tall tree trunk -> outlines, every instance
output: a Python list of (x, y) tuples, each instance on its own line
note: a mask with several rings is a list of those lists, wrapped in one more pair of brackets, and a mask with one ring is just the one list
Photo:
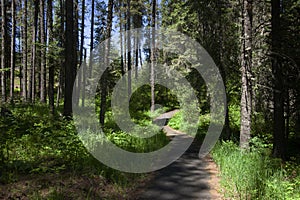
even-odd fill
[(79, 59), (80, 65), (81, 65), (83, 61), (83, 56), (84, 42), (84, 38), (85, 22), (85, 0), (82, 0), (81, 16), (81, 28), (80, 32), (81, 30), (80, 37), (81, 35), (80, 44), (80, 61)]
[(127, 32), (127, 56), (128, 62), (127, 60), (128, 78), (127, 82), (128, 86), (128, 100), (130, 99), (131, 93), (131, 36), (129, 32), (131, 25), (131, 14), (130, 7), (131, 0), (127, 0)]
[(284, 93), (282, 68), (278, 54), (279, 54), (281, 45), (280, 43), (281, 39), (280, 34), (280, 0), (271, 0), (272, 12), (272, 17), (271, 22), (272, 28), (271, 32), (272, 42), (272, 69), (274, 77), (274, 88), (273, 92), (274, 110), (274, 126), (273, 135), (274, 139), (273, 144), (273, 156), (285, 159), (285, 155), (286, 143), (284, 131), (285, 130), (284, 121)]
[(94, 18), (95, 4), (94, 0), (92, 0), (91, 18), (91, 22), (90, 35), (91, 35), (90, 42), (90, 52), (89, 67), (89, 76), (87, 77), (91, 77), (92, 69), (93, 57), (93, 53), (92, 53), (94, 46)]
[[(79, 16), (79, 11), (78, 0), (75, 0), (74, 5), (74, 43), (75, 41), (74, 50), (75, 52), (74, 57), (75, 55), (74, 60), (75, 63), (74, 68), (75, 66), (74, 73), (74, 77), (76, 77), (77, 70), (78, 66), (78, 57), (77, 53), (79, 49), (79, 22), (78, 24)], [(76, 97), (76, 99), (73, 99), (75, 104), (78, 105), (79, 101), (80, 85), (81, 84), (77, 81), (78, 82), (74, 82), (74, 87), (76, 88), (75, 93), (79, 93), (75, 95)], [(79, 80), (78, 78), (77, 80)]]
[[(140, 39), (139, 37), (140, 33), (138, 29), (137, 31), (137, 36), (135, 37), (134, 44), (134, 61), (135, 75), (135, 79), (139, 78), (138, 77), (138, 73), (139, 59), (139, 55)], [(136, 2), (135, 2), (134, 6), (136, 10), (136, 11), (133, 16), (133, 23), (134, 29), (137, 29), (142, 27), (142, 15), (141, 13), (143, 12), (141, 6), (141, 5), (138, 1)]]
[(45, 37), (45, 21), (44, 12), (45, 4), (44, 0), (41, 0), (40, 3), (40, 34), (41, 42), (40, 40), (41, 45), (40, 50), (41, 56), (40, 61), (41, 61), (40, 82), (41, 80), (40, 87), (40, 101), (43, 103), (47, 102), (46, 101), (46, 71), (45, 52), (45, 48), (46, 44)]
[[(216, 38), (218, 42), (218, 54), (217, 63), (219, 67), (223, 81), (224, 81), (225, 91), (227, 91), (226, 83), (227, 81), (225, 67), (223, 63), (224, 59), (223, 57), (224, 52), (223, 49), (224, 43), (223, 23), (223, 10), (224, 8), (223, 3), (225, 3), (221, 1), (217, 1), (216, 4), (218, 11), (217, 10), (218, 14), (219, 17), (217, 27), (217, 38)], [(229, 100), (228, 98), (229, 96), (227, 92), (227, 96), (226, 101), (227, 99), (225, 110), (226, 108), (225, 117), (224, 126), (221, 137), (225, 140), (229, 140), (231, 137), (231, 132), (229, 122), (229, 115), (228, 104)]]
[(120, 29), (120, 45), (121, 61), (121, 74), (124, 75), (125, 73), (124, 65), (123, 46), (123, 23), (122, 12), (121, 8), (123, 7), (123, 1), (120, 1), (119, 4), (119, 13), (120, 25), (119, 29), (120, 27), (119, 31)]
[[(105, 121), (106, 105), (107, 92), (108, 82), (108, 70), (105, 70), (103, 74), (103, 82), (101, 86), (101, 93), (100, 112), (100, 123), (103, 127)], [(108, 3), (108, 7), (107, 24), (107, 28), (106, 39), (108, 39), (111, 37), (113, 13), (113, 0), (109, 0)], [(105, 48), (105, 54), (104, 61), (105, 65), (103, 66), (108, 66), (109, 64), (110, 44), (111, 46), (110, 42), (107, 42)]]
[[(63, 96), (65, 91), (65, 61), (63, 57), (62, 59), (61, 57), (60, 62), (59, 80), (58, 85), (57, 92), (56, 107), (60, 106), (59, 105), (60, 100)], [(63, 56), (65, 53), (65, 20), (65, 2), (64, 0), (60, 0), (59, 2), (60, 10), (60, 47), (63, 49), (61, 53)]]
[(252, 0), (243, 0), (243, 29), (242, 52), (242, 85), (241, 108), (241, 120), (240, 143), (240, 147), (245, 149), (249, 149), (249, 142), (251, 134), (251, 123), (252, 101), (252, 94), (251, 79), (252, 57)]
[[(83, 77), (83, 83), (82, 98), (82, 107), (86, 106), (85, 105), (85, 95), (86, 81), (86, 76), (84, 73), (82, 79)], [(86, 49), (84, 49), (84, 54), (83, 65), (85, 66), (83, 66), (86, 70), (86, 63), (87, 65), (86, 60), (86, 55), (87, 57), (86, 53), (87, 53)]]
[(139, 59), (138, 61), (139, 57), (139, 53), (138, 49), (139, 49), (138, 39), (136, 36), (135, 43), (135, 79), (138, 79), (138, 69)]
[(13, 103), (14, 99), (14, 90), (15, 68), (15, 44), (16, 36), (15, 38), (16, 26), (16, 16), (15, 9), (16, 5), (15, 4), (15, 0), (12, 0), (11, 3), (11, 10), (12, 20), (11, 39), (11, 53), (10, 57), (11, 61), (10, 74), (10, 102)]
[(53, 53), (52, 47), (53, 43), (53, 16), (52, 12), (53, 12), (52, 0), (47, 0), (47, 16), (48, 42), (48, 64), (49, 74), (48, 91), (49, 103), (50, 111), (53, 115), (55, 110), (54, 105), (54, 75), (55, 68), (52, 57)]
[(151, 18), (152, 26), (151, 24), (152, 28), (151, 45), (151, 62), (150, 77), (151, 95), (151, 112), (154, 112), (155, 108), (155, 77), (154, 71), (155, 65), (154, 61), (155, 63), (155, 35), (156, 15), (156, 0), (153, 0), (152, 3), (152, 20)]
[[(85, 19), (85, 0), (82, 1), (81, 16), (81, 29), (80, 38), (81, 36), (80, 43), (80, 54), (79, 63), (81, 67), (83, 63), (83, 61), (84, 39)], [(82, 82), (82, 80), (81, 79), (86, 75), (80, 75), (80, 77), (78, 79), (78, 89), (79, 95), (81, 90), (80, 89)], [(83, 86), (82, 93), (82, 102), (83, 100), (82, 106), (84, 106), (84, 96), (86, 95), (83, 95), (85, 92), (85, 87), (84, 88)], [(80, 95), (77, 96), (80, 98)], [(84, 86), (85, 86), (85, 82), (84, 84), (83, 82)], [(79, 104), (79, 100), (78, 98), (78, 102)]]
[(2, 16), (1, 31), (2, 36), (1, 45), (1, 93), (2, 97), (1, 101), (3, 104), (6, 100), (6, 79), (5, 71), (6, 65), (5, 67), (6, 59), (6, 43), (7, 33), (6, 29), (7, 25), (6, 18), (6, 11), (5, 0), (1, 0), (1, 18)]
[(31, 103), (33, 103), (35, 99), (35, 79), (36, 57), (36, 43), (37, 29), (38, 15), (39, 1), (34, 1), (34, 8), (33, 15), (34, 19), (33, 20), (34, 22), (32, 26), (32, 35), (31, 60), (31, 65), (29, 81), (28, 98), (30, 99)]
[(22, 96), (24, 101), (27, 101), (27, 55), (28, 57), (27, 48), (27, 0), (24, 0), (24, 9), (23, 26), (23, 38), (22, 43), (23, 51), (22, 66), (23, 64), (22, 71)]
[(74, 78), (75, 60), (74, 60), (76, 51), (74, 52), (76, 41), (74, 41), (74, 7), (73, 0), (66, 0), (66, 22), (65, 53), (65, 84), (64, 105), (64, 116), (68, 117), (68, 118), (72, 117), (72, 94), (73, 90)]

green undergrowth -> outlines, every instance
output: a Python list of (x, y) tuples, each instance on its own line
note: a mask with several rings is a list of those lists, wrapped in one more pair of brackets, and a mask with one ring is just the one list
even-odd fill
[(281, 160), (275, 159), (270, 157), (270, 151), (268, 145), (263, 144), (258, 138), (252, 138), (252, 145), (250, 151), (240, 150), (238, 146), (232, 142), (221, 142), (216, 145), (213, 150), (212, 153), (213, 158), (219, 167), (221, 174), (221, 184), (225, 189), (225, 197), (233, 199), (256, 199), (271, 200), (276, 199), (281, 200), (295, 200), (300, 199), (300, 167), (294, 162), (287, 162), (283, 164)]
[[(174, 129), (182, 131), (190, 135), (194, 136), (201, 141), (202, 141), (205, 136), (206, 133), (210, 123), (210, 114), (203, 114), (199, 116), (198, 122), (193, 125), (188, 122), (185, 118), (182, 110), (180, 110), (169, 120), (168, 125)], [(189, 130), (197, 130), (196, 136), (195, 134), (190, 132)]]
[[(0, 190), (0, 199), (2, 192), (1, 187), (11, 184), (16, 184), (26, 176), (43, 176), (47, 177), (54, 174), (70, 174), (75, 179), (82, 176), (93, 177), (95, 176), (104, 178), (106, 184), (115, 185), (113, 188), (129, 188), (145, 176), (142, 174), (136, 174), (124, 173), (106, 166), (94, 158), (85, 147), (79, 137), (73, 122), (65, 119), (58, 112), (54, 115), (50, 115), (47, 106), (41, 105), (32, 106), (30, 105), (16, 105), (8, 108), (12, 113), (8, 116), (0, 117)], [(146, 139), (135, 137), (131, 134), (119, 130), (118, 126), (111, 119), (111, 112), (108, 112), (106, 123), (104, 130), (106, 137), (114, 144), (125, 150), (133, 152), (148, 152), (156, 150), (164, 146), (168, 141), (167, 137), (163, 133), (156, 130), (158, 134)], [(50, 196), (59, 196), (61, 191), (64, 186), (58, 187), (45, 184), (52, 191)], [(27, 191), (26, 195), (35, 199), (42, 195), (38, 193), (31, 193)], [(144, 129), (135, 129), (133, 133), (137, 135), (146, 134)], [(147, 131), (152, 131), (156, 127), (150, 127)], [(33, 185), (32, 192), (37, 190)], [(141, 125), (149, 122), (141, 121)], [(16, 190), (17, 193), (25, 192)], [(115, 189), (112, 190), (116, 193)]]

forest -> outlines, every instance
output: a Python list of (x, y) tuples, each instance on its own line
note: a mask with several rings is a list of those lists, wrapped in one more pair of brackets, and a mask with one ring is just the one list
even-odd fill
[[(168, 132), (183, 134), (192, 139), (189, 144), (196, 143), (203, 147), (199, 152), (212, 158), (218, 172), (219, 182), (217, 190), (221, 199), (265, 199), (300, 200), (300, 0), (83, 0), (1, 0), (0, 5), (0, 66), (0, 199), (145, 199), (142, 194), (156, 178), (162, 167), (150, 168), (156, 165), (149, 160), (142, 162), (129, 162), (131, 155), (148, 155), (176, 142), (181, 136), (169, 136)], [(114, 148), (121, 149), (124, 154), (112, 153)], [(179, 145), (177, 159), (184, 153)], [(165, 113), (173, 113), (160, 122)], [(164, 199), (162, 195), (148, 199)], [(182, 199), (200, 199), (189, 196)]]

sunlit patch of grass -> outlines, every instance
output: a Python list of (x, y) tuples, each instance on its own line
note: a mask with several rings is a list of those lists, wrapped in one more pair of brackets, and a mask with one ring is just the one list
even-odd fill
[[(238, 146), (232, 142), (223, 142), (216, 145), (212, 152), (213, 159), (214, 159), (220, 168), (222, 180), (221, 181), (222, 186), (225, 187), (227, 197), (235, 199), (300, 199), (300, 174), (299, 176), (300, 167), (295, 164), (289, 163), (283, 165), (280, 160), (270, 158), (268, 154), (268, 150), (266, 147), (264, 153), (261, 147), (256, 146), (250, 149), (252, 151), (246, 151), (240, 150)], [(291, 177), (291, 173), (295, 175)]]
[[(5, 133), (5, 137), (1, 137), (0, 140), (2, 145), (0, 150), (4, 153), (3, 161), (0, 167), (0, 198), (5, 198), (9, 196), (13, 198), (18, 198), (27, 197), (31, 199), (130, 199), (132, 193), (128, 191), (134, 191), (145, 177), (145, 174), (134, 174), (124, 173), (106, 166), (93, 157), (87, 150), (78, 136), (73, 122), (64, 119), (60, 115), (50, 116), (46, 105), (31, 106), (21, 105), (16, 105), (15, 108), (11, 108), (13, 116), (9, 118), (0, 118), (1, 135)], [(108, 117), (106, 121), (107, 126), (104, 130), (107, 138), (124, 150), (135, 152), (149, 152), (163, 147), (168, 141), (164, 133), (157, 131), (157, 134), (152, 137), (145, 139), (133, 137), (131, 133), (126, 133), (119, 130), (112, 117)], [(141, 130), (137, 129), (135, 134), (139, 135)]]

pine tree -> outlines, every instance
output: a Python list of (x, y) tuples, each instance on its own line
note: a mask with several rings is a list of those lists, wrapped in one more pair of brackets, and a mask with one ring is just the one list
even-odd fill
[(40, 12), (39, 14), (40, 18), (39, 23), (40, 27), (40, 55), (41, 53), (40, 58), (40, 101), (43, 103), (47, 102), (46, 101), (46, 54), (45, 49), (46, 45), (45, 34), (45, 29), (44, 24), (45, 26), (45, 21), (44, 12), (45, 4), (44, 0), (41, 0), (40, 3)]
[(156, 0), (153, 0), (152, 3), (152, 13), (151, 17), (152, 27), (151, 46), (151, 62), (150, 77), (151, 95), (151, 112), (154, 112), (155, 107), (155, 76), (154, 72), (155, 64), (155, 50), (156, 52), (155, 45), (155, 37), (156, 31), (155, 33), (156, 19)]
[(72, 0), (66, 0), (66, 26), (65, 39), (66, 37), (65, 46), (65, 84), (64, 105), (64, 116), (68, 118), (72, 117), (72, 96), (74, 80), (74, 72), (76, 63), (75, 58), (75, 50), (74, 31), (73, 33), (74, 27), (74, 5)]
[(15, 8), (16, 10), (15, 0), (12, 0), (11, 3), (11, 22), (12, 26), (11, 33), (11, 47), (10, 64), (11, 64), (10, 71), (10, 102), (13, 103), (14, 99), (14, 89), (15, 71), (15, 50), (16, 32), (16, 15)]
[(280, 33), (280, 10), (281, 0), (271, 0), (272, 12), (272, 18), (271, 22), (272, 28), (271, 32), (272, 42), (271, 46), (272, 50), (272, 70), (274, 77), (273, 102), (274, 100), (274, 130), (273, 137), (274, 135), (273, 150), (273, 155), (280, 158), (285, 159), (285, 143), (286, 143), (285, 139), (284, 110), (284, 94), (283, 77), (279, 55), (280, 49), (280, 40), (281, 42)]
[[(104, 125), (106, 108), (107, 91), (108, 83), (108, 70), (105, 70), (103, 74), (103, 79), (102, 77), (103, 82), (101, 86), (101, 93), (100, 112), (100, 123), (102, 126)], [(109, 0), (108, 3), (107, 22), (107, 29), (105, 38), (108, 39), (111, 37), (112, 28), (113, 20), (113, 0)], [(110, 46), (111, 45), (110, 42), (106, 42), (105, 50), (104, 63), (105, 63), (104, 66), (108, 66), (109, 64)]]
[(47, 0), (47, 18), (48, 46), (48, 57), (47, 55), (48, 60), (49, 78), (48, 87), (48, 91), (49, 103), (50, 111), (53, 115), (54, 113), (54, 79), (55, 73), (54, 75), (55, 70), (54, 61), (52, 55), (53, 57), (53, 46), (52, 48), (53, 42), (53, 16), (52, 11), (53, 13), (53, 8), (52, 4), (53, 4), (52, 0)]
[(3, 104), (5, 102), (7, 97), (6, 90), (6, 72), (5, 74), (6, 68), (6, 51), (7, 45), (6, 46), (7, 31), (6, 29), (7, 25), (6, 14), (6, 9), (5, 0), (1, 0), (1, 15), (2, 19), (1, 26), (1, 32), (2, 36), (1, 45), (1, 92), (2, 98), (1, 100)]
[(27, 100), (27, 66), (28, 58), (27, 60), (28, 55), (27, 34), (28, 36), (27, 31), (27, 0), (24, 0), (23, 5), (24, 3), (24, 7), (23, 9), (24, 13), (23, 20), (22, 34), (23, 38), (22, 39), (22, 50), (23, 54), (22, 61), (22, 81), (22, 96), (24, 101), (26, 102)]
[(243, 12), (242, 10), (243, 17), (242, 30), (243, 28), (242, 51), (241, 61), (242, 73), (242, 83), (241, 106), (241, 120), (240, 141), (240, 147), (245, 149), (249, 148), (249, 142), (251, 134), (251, 124), (252, 102), (252, 93), (251, 76), (252, 70), (251, 72), (252, 64), (252, 0), (244, 0), (243, 3)]

